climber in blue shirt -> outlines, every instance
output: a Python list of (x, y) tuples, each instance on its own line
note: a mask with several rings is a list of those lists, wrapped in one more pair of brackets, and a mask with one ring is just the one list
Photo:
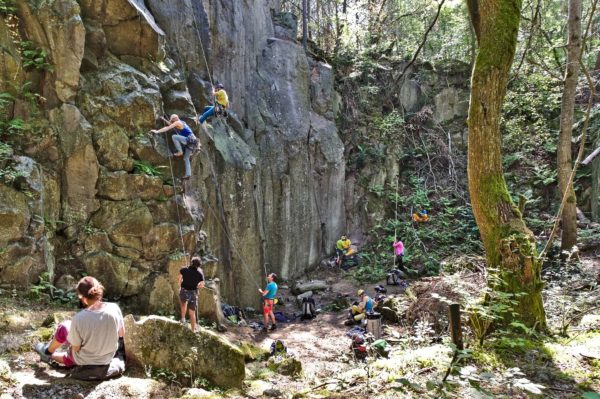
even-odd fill
[[(273, 308), (278, 287), (274, 280), (275, 280), (276, 276), (273, 272), (267, 276), (268, 283), (265, 290), (259, 289), (259, 293), (263, 296), (263, 304), (264, 324), (263, 331), (272, 330), (276, 330), (276, 320), (273, 312)], [(269, 318), (270, 317), (272, 321), (272, 326), (267, 329)]]
[(201, 147), (196, 137), (190, 127), (184, 122), (179, 119), (178, 115), (172, 114), (168, 122), (163, 118), (165, 122), (169, 123), (169, 125), (157, 130), (151, 130), (152, 133), (162, 133), (172, 129), (177, 129), (177, 134), (173, 135), (172, 138), (174, 144), (177, 152), (172, 155), (177, 157), (184, 156), (185, 172), (183, 179), (189, 179), (191, 176), (191, 169), (190, 158), (193, 152), (194, 147), (200, 148)]

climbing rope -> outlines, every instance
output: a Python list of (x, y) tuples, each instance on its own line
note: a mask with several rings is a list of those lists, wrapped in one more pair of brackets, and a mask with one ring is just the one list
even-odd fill
[[(398, 216), (398, 196), (399, 188), (399, 175), (398, 173), (396, 185), (395, 202), (395, 208), (394, 239), (394, 243), (398, 240), (397, 236)], [(395, 270), (396, 266), (396, 254), (395, 247), (393, 247), (392, 255), (393, 257), (393, 267)]]
[[(178, 227), (181, 244), (182, 252), (184, 254), (186, 253), (184, 241), (180, 215), (179, 210), (177, 203), (175, 205), (178, 222)], [(176, 181), (174, 176), (173, 167), (171, 160), (171, 156), (169, 154), (168, 158), (169, 162), (169, 168), (171, 173), (174, 192), (175, 198), (177, 197), (177, 190)], [(165, 139), (165, 143), (167, 147), (168, 152), (168, 142), (167, 131), (163, 132)], [(182, 197), (182, 201), (184, 201), (183, 199)]]

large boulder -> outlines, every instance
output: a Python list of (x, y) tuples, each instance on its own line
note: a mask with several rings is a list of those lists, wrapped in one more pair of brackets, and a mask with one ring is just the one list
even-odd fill
[(327, 290), (329, 286), (326, 281), (320, 280), (313, 280), (306, 282), (301, 282), (297, 284), (291, 289), (294, 294), (300, 294), (311, 291), (315, 292)]
[(19, 240), (26, 232), (29, 225), (31, 216), (27, 202), (27, 197), (22, 193), (0, 183), (0, 246), (5, 247), (7, 243)]
[(110, 171), (123, 170), (127, 170), (131, 169), (132, 161), (128, 158), (129, 142), (129, 138), (124, 129), (107, 118), (101, 117), (94, 121), (93, 139), (99, 161), (104, 166)]
[(154, 314), (170, 314), (173, 310), (173, 299), (174, 293), (172, 287), (172, 285), (167, 276), (163, 275), (157, 277), (152, 286), (149, 299), (148, 307), (148, 311)]
[(223, 326), (225, 323), (225, 318), (222, 311), (220, 298), (219, 279), (206, 281), (205, 288), (199, 290), (198, 303), (198, 314), (202, 317), (216, 322), (218, 326)]
[(104, 198), (117, 201), (120, 200), (129, 200), (139, 198), (143, 200), (157, 199), (164, 196), (163, 183), (162, 179), (157, 176), (151, 176), (143, 174), (130, 174), (124, 171), (119, 171), (115, 172), (101, 173), (98, 185), (98, 196)]
[(0, 22), (0, 43), (3, 43), (0, 47), (0, 92), (9, 92), (16, 95), (15, 88), (20, 88), (24, 82), (25, 78), (25, 73), (21, 65), (21, 58), (19, 54), (19, 51), (11, 36), (11, 31), (6, 23), (7, 19), (1, 17)]
[[(115, 129), (114, 124), (123, 129), (122, 131), (130, 138), (140, 133), (149, 131), (155, 127), (156, 116), (161, 114), (161, 95), (157, 83), (149, 76), (113, 58), (108, 58), (97, 70), (86, 73), (78, 98), (81, 109), (94, 128), (102, 129), (106, 128)], [(121, 160), (124, 155), (124, 139), (120, 136), (118, 153)], [(108, 156), (110, 143), (102, 144), (102, 151)]]
[(101, 201), (101, 209), (93, 215), (90, 220), (91, 226), (107, 232), (113, 244), (124, 247), (135, 249), (139, 251), (143, 250), (142, 238), (146, 236), (153, 226), (153, 219), (147, 207), (139, 199), (130, 201)]
[(108, 49), (115, 55), (130, 55), (144, 58), (149, 57), (154, 60), (162, 60), (165, 54), (164, 45), (165, 35), (161, 28), (157, 25), (152, 15), (146, 7), (143, 0), (80, 0), (83, 16), (87, 18), (98, 21), (102, 26), (105, 33)]
[(85, 255), (82, 259), (86, 273), (95, 277), (106, 287), (107, 296), (112, 297), (117, 297), (123, 294), (128, 283), (128, 275), (131, 264), (131, 260), (126, 258), (119, 257), (109, 253), (97, 251)]
[(64, 103), (60, 108), (52, 110), (49, 115), (50, 121), (55, 124), (59, 136), (60, 146), (64, 161), (62, 169), (62, 218), (68, 226), (85, 223), (91, 213), (97, 210), (98, 203), (95, 197), (96, 191), (96, 184), (98, 177), (98, 163), (91, 139), (91, 127), (87, 120), (83, 117), (77, 107)]
[(188, 328), (172, 320), (157, 316), (151, 316), (136, 323), (132, 315), (128, 315), (125, 319), (125, 346), (127, 353), (127, 362), (142, 367), (163, 368), (175, 373), (191, 372), (195, 375), (204, 377), (216, 385), (227, 387), (241, 387), (245, 376), (244, 354), (234, 345), (224, 338), (209, 330), (200, 327), (195, 334)]
[(29, 38), (38, 45), (48, 50), (49, 56), (48, 62), (53, 65), (54, 86), (56, 95), (61, 102), (72, 102), (77, 94), (80, 76), (79, 71), (84, 54), (85, 28), (81, 18), (79, 4), (74, 0), (56, 0), (49, 2), (41, 2), (33, 8), (25, 1), (17, 2), (19, 9), (19, 14), (23, 20)]
[(444, 122), (452, 119), (456, 117), (466, 117), (468, 110), (468, 102), (467, 95), (452, 87), (444, 89), (434, 97), (435, 108), (433, 117), (438, 122)]
[(418, 111), (424, 103), (425, 97), (422, 90), (420, 85), (416, 81), (412, 80), (405, 80), (402, 85), (400, 91), (400, 103), (404, 109), (408, 113), (412, 113)]

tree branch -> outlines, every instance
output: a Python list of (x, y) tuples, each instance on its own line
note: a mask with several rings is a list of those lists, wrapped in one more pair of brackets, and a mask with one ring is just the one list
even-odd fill
[(442, 7), (446, 0), (442, 0), (438, 5), (437, 11), (435, 16), (425, 33), (422, 41), (419, 45), (416, 51), (411, 60), (403, 69), (399, 77), (395, 79), (394, 83), (397, 84), (403, 77), (409, 67), (414, 64), (415, 61), (427, 41), (428, 35), (434, 26), (436, 22), (439, 17)]

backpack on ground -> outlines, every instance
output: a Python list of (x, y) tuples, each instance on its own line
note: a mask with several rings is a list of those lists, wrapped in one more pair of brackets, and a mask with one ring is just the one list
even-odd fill
[(275, 340), (271, 345), (270, 352), (271, 356), (280, 355), (286, 355), (287, 353), (287, 348), (283, 342), (283, 341), (279, 340)]
[(317, 316), (316, 315), (316, 309), (315, 302), (314, 298), (303, 298), (302, 303), (302, 309), (301, 320), (305, 320), (312, 319)]
[(391, 272), (387, 274), (386, 283), (388, 285), (400, 285), (400, 280), (398, 276), (394, 271)]

